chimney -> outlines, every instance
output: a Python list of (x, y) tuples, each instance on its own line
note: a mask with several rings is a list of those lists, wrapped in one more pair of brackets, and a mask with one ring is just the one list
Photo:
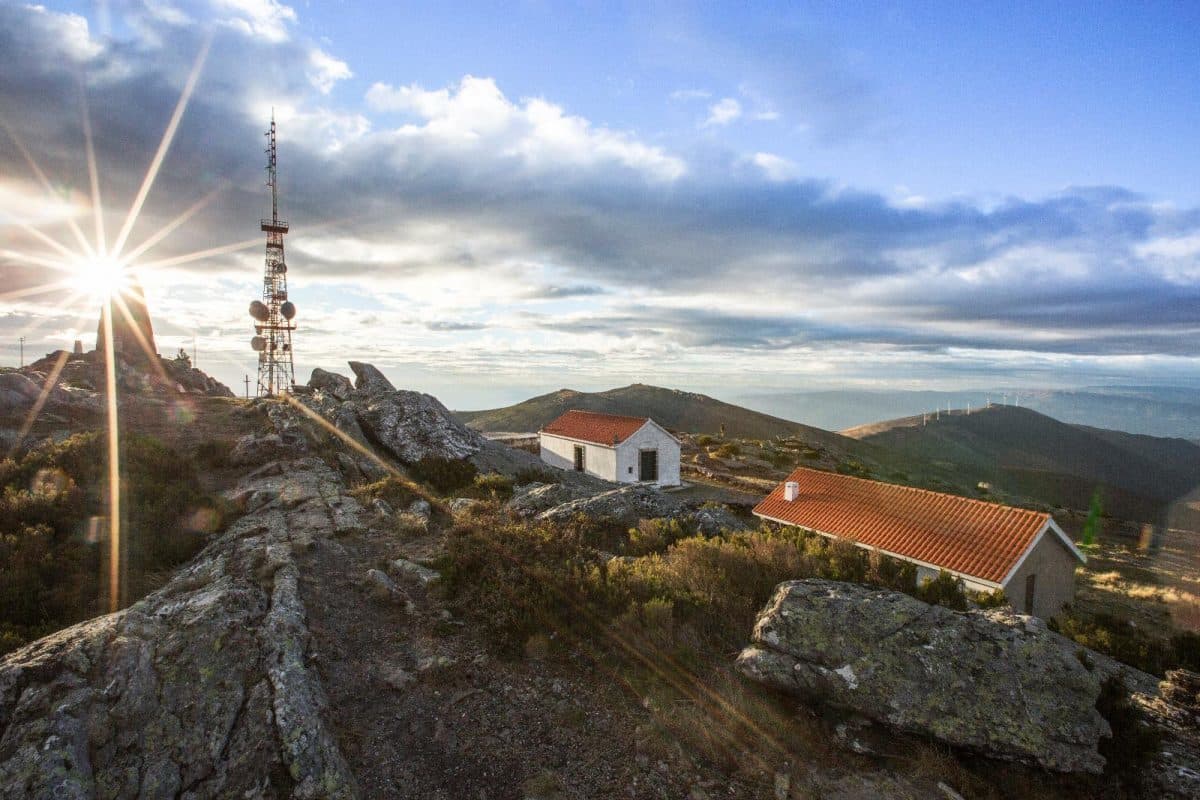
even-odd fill
[(786, 481), (784, 489), (784, 499), (788, 502), (793, 502), (798, 498), (799, 492), (799, 483), (795, 481)]

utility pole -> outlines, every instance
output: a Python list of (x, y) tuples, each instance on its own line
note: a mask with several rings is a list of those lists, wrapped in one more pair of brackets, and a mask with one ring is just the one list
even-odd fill
[(248, 374), (244, 376), (245, 390), (245, 396), (247, 400), (249, 397), (249, 389), (250, 379)]
[(196, 335), (193, 333), (193, 344), (192, 365), (194, 368), (198, 368), (198, 360), (196, 339)]
[(19, 338), (20, 362), (20, 367), (24, 367), (23, 348), (25, 339), (24, 335)]

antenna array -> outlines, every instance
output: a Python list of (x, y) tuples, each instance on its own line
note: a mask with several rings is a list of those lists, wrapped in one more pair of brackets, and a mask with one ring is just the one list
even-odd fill
[(251, 301), (249, 312), (254, 321), (255, 335), (251, 340), (251, 347), (259, 353), (257, 392), (258, 397), (273, 396), (278, 392), (290, 392), (294, 385), (294, 371), (291, 333), (296, 329), (293, 323), (297, 308), (288, 298), (283, 238), (289, 230), (288, 222), (279, 219), (278, 208), (276, 126), (273, 114), (267, 134), (268, 143), (267, 185), (271, 188), (271, 219), (261, 219), (261, 230), (267, 234), (262, 300)]

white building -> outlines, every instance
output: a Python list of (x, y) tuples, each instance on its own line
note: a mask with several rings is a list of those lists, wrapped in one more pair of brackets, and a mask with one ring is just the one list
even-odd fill
[(622, 483), (648, 482), (661, 486), (676, 486), (680, 484), (680, 441), (650, 418), (623, 416), (571, 409), (539, 431), (540, 454), (544, 462), (557, 468), (582, 472), (610, 481)]

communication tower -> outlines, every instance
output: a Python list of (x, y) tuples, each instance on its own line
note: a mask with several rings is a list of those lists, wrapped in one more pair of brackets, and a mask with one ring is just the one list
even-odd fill
[(251, 302), (249, 312), (254, 321), (255, 336), (251, 340), (251, 347), (259, 353), (258, 366), (257, 393), (258, 397), (273, 396), (278, 392), (290, 392), (294, 385), (294, 373), (292, 343), (293, 320), (297, 309), (288, 298), (283, 238), (289, 229), (288, 223), (278, 218), (276, 126), (273, 114), (267, 134), (268, 143), (267, 185), (271, 188), (271, 219), (261, 219), (261, 230), (266, 233), (266, 249), (262, 299)]

